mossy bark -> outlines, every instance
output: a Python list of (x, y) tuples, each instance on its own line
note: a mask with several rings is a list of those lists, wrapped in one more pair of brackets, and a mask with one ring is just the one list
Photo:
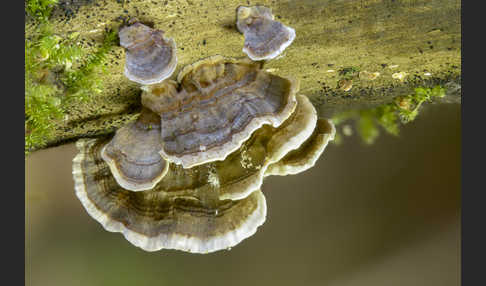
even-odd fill
[[(297, 38), (281, 57), (267, 62), (264, 68), (279, 75), (292, 76), (299, 79), (301, 93), (309, 96), (322, 117), (331, 117), (334, 113), (350, 109), (368, 107), (389, 102), (395, 97), (413, 93), (413, 88), (441, 85), (447, 88), (446, 102), (461, 102), (461, 0), (363, 0), (359, 1), (333, 0), (261, 1), (257, 3), (271, 7), (277, 19), (296, 30)], [(235, 10), (238, 5), (254, 5), (258, 2), (227, 0), (214, 1), (196, 0), (186, 1), (152, 0), (96, 1), (73, 1), (55, 8), (51, 20), (60, 36), (79, 31), (83, 46), (93, 48), (101, 43), (105, 29), (119, 27), (124, 19), (135, 17), (145, 23), (151, 23), (176, 41), (179, 64), (175, 74), (184, 66), (205, 57), (217, 54), (233, 57), (242, 57), (243, 37), (235, 28)], [(63, 121), (56, 122), (54, 135), (45, 147), (55, 146), (84, 137), (90, 137), (110, 133), (137, 116), (140, 109), (140, 87), (123, 76), (124, 52), (122, 47), (114, 46), (107, 62), (108, 73), (102, 77), (106, 87), (101, 95), (94, 96), (90, 102), (70, 106)], [(353, 86), (348, 92), (338, 88), (338, 82), (343, 76), (339, 71), (350, 66), (363, 71), (381, 73), (375, 80), (368, 80), (357, 76), (352, 78)], [(391, 76), (399, 71), (408, 74), (402, 81)], [(26, 23), (26, 37), (32, 30), (32, 24)]]

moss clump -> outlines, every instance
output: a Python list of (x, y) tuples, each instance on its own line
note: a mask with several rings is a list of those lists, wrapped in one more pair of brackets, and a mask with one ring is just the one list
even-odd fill
[(69, 99), (76, 99), (87, 100), (91, 94), (98, 94), (101, 92), (103, 84), (98, 75), (100, 71), (106, 73), (106, 69), (103, 64), (106, 59), (106, 55), (117, 41), (118, 37), (116, 31), (111, 30), (106, 33), (102, 45), (95, 52), (86, 56), (86, 59), (82, 65), (76, 70), (67, 70), (62, 78), (63, 82), (66, 87), (66, 92)]
[(81, 57), (82, 51), (80, 47), (52, 33), (50, 27), (47, 23), (39, 24), (36, 35), (30, 40), (25, 39), (25, 151), (26, 156), (33, 145), (41, 145), (46, 141), (49, 136), (54, 120), (62, 118), (63, 112), (63, 88), (58, 76), (62, 71), (70, 69), (73, 63)]
[[(436, 85), (434, 88), (425, 88), (423, 87), (415, 88), (414, 94), (396, 98), (393, 102), (370, 109), (348, 111), (334, 116), (332, 120), (336, 126), (341, 124), (348, 120), (353, 119), (357, 121), (356, 127), (359, 134), (362, 139), (366, 144), (373, 144), (380, 133), (379, 125), (388, 133), (397, 136), (399, 133), (399, 123), (405, 124), (414, 120), (417, 116), (420, 108), (424, 102), (431, 101), (433, 97), (445, 97), (445, 88)], [(342, 139), (341, 134), (337, 133), (335, 143), (339, 144)]]
[(103, 63), (109, 50), (117, 40), (117, 34), (114, 30), (107, 33), (101, 46), (96, 52), (90, 53), (77, 44), (77, 32), (64, 37), (55, 34), (48, 20), (52, 7), (57, 1), (26, 1), (26, 11), (35, 17), (36, 27), (31, 37), (25, 40), (25, 156), (34, 146), (39, 147), (44, 145), (50, 137), (56, 121), (62, 119), (67, 106), (74, 101), (86, 101), (94, 94), (100, 93), (102, 84), (99, 74), (104, 68)]
[(27, 13), (31, 16), (35, 18), (39, 21), (47, 21), (50, 15), (53, 8), (57, 3), (58, 5), (58, 0), (26, 0), (25, 3), (25, 9)]
[(435, 86), (434, 88), (416, 88), (414, 95), (398, 98), (396, 101), (396, 110), (398, 111), (400, 118), (403, 123), (407, 123), (414, 120), (418, 114), (418, 110), (424, 102), (429, 102), (433, 97), (437, 97), (441, 98), (445, 96), (445, 89), (439, 86)]

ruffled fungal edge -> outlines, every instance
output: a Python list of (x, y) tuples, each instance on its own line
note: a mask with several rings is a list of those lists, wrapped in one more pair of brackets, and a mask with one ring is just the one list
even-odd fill
[(238, 64), (245, 64), (257, 66), (261, 69), (262, 65), (259, 63), (255, 63), (244, 57), (238, 58), (227, 57), (217, 54), (202, 59), (190, 64), (185, 65), (179, 72), (177, 76), (177, 81), (180, 85), (183, 79), (187, 74), (203, 65), (208, 64), (220, 62)]
[(153, 188), (168, 172), (170, 163), (161, 157), (161, 159), (165, 161), (165, 166), (161, 174), (156, 177), (152, 180), (148, 182), (144, 183), (136, 183), (126, 180), (124, 176), (120, 172), (116, 164), (115, 160), (106, 154), (106, 148), (111, 141), (102, 148), (101, 152), (101, 158), (106, 162), (110, 169), (110, 170), (116, 181), (122, 188), (132, 191), (140, 191), (149, 190)]
[(254, 54), (245, 46), (244, 46), (242, 50), (251, 60), (256, 61), (268, 60), (273, 59), (280, 55), (287, 47), (291, 45), (295, 38), (296, 34), (294, 29), (285, 25), (282, 24), (285, 29), (289, 32), (289, 39), (285, 42), (275, 51), (265, 56), (260, 57)]
[[(261, 117), (253, 118), (241, 133), (232, 134), (231, 140), (219, 146), (207, 150), (202, 153), (188, 154), (180, 156), (169, 155), (162, 148), (159, 153), (163, 158), (170, 162), (181, 165), (185, 168), (189, 168), (211, 162), (224, 160), (228, 155), (240, 148), (245, 141), (249, 139), (254, 132), (265, 124), (269, 124), (275, 127), (280, 126), (284, 121), (288, 119), (295, 109), (297, 104), (296, 95), (300, 86), (300, 82), (296, 79), (292, 78), (282, 77), (290, 81), (290, 87), (288, 100), (286, 105), (282, 111), (275, 115), (270, 115)], [(201, 65), (210, 62), (214, 62), (222, 60), (229, 62), (238, 63), (237, 59), (226, 58), (220, 55), (216, 55), (197, 62), (183, 68), (177, 77), (177, 81), (180, 83), (185, 75), (186, 75), (191, 71)]]
[(149, 85), (159, 83), (168, 78), (172, 75), (175, 70), (177, 66), (177, 55), (176, 53), (177, 49), (175, 41), (171, 38), (167, 38), (163, 36), (164, 41), (168, 42), (173, 51), (172, 53), (173, 55), (166, 69), (164, 69), (162, 73), (155, 78), (149, 79), (144, 79), (137, 76), (131, 73), (128, 69), (125, 63), (124, 70), (124, 75), (130, 80), (138, 83), (144, 85)]
[(85, 183), (83, 177), (83, 171), (81, 165), (86, 157), (86, 151), (87, 147), (90, 143), (90, 139), (82, 139), (77, 141), (76, 145), (80, 152), (73, 158), (73, 176), (75, 184), (75, 191), (76, 195), (90, 216), (101, 224), (106, 231), (113, 232), (119, 232), (132, 244), (146, 251), (157, 251), (163, 249), (171, 249), (204, 254), (230, 248), (238, 244), (245, 239), (251, 236), (256, 232), (257, 228), (265, 222), (267, 210), (265, 196), (257, 189), (258, 203), (257, 207), (243, 223), (240, 227), (227, 233), (222, 236), (218, 236), (203, 240), (195, 237), (191, 237), (175, 234), (168, 235), (164, 233), (154, 237), (146, 236), (128, 229), (121, 223), (110, 218), (104, 213), (99, 210), (87, 196)]
[[(298, 174), (307, 170), (313, 167), (324, 151), (330, 141), (334, 139), (336, 131), (334, 124), (329, 119), (319, 119), (315, 131), (317, 134), (313, 135), (309, 138), (311, 146), (305, 148), (309, 151), (302, 150), (298, 158), (293, 158), (291, 162), (285, 162), (285, 157), (281, 160), (269, 166), (264, 176), (277, 175), (281, 176)], [(323, 130), (324, 128), (331, 129), (329, 133)], [(302, 147), (294, 151), (299, 152)], [(327, 126), (322, 128), (321, 124)], [(308, 142), (305, 141), (303, 145)]]
[[(251, 60), (256, 61), (269, 60), (275, 58), (281, 54), (294, 40), (296, 36), (295, 29), (291, 28), (292, 27), (287, 26), (280, 22), (285, 30), (289, 33), (289, 39), (280, 46), (279, 49), (265, 56), (260, 57), (254, 54), (244, 45), (242, 50)], [(250, 10), (255, 7), (260, 5), (252, 6), (247, 6), (239, 5), (236, 10), (236, 23), (238, 23), (239, 17), (242, 13), (240, 13), (240, 9), (244, 9), (248, 12), (244, 14), (246, 15), (242, 17), (246, 18), (250, 14), (251, 14)], [(275, 21), (275, 18), (270, 8), (263, 6), (259, 6), (268, 9), (267, 13), (269, 13), (271, 20)], [(245, 34), (240, 28), (238, 24), (236, 24), (237, 29), (240, 33)]]
[(284, 127), (273, 137), (269, 143), (270, 144), (278, 145), (272, 147), (276, 148), (271, 156), (267, 158), (258, 173), (245, 179), (243, 183), (239, 183), (236, 187), (226, 187), (230, 190), (220, 195), (221, 200), (229, 199), (234, 200), (238, 200), (246, 197), (256, 189), (260, 189), (267, 169), (270, 165), (281, 160), (287, 153), (300, 147), (312, 134), (315, 128), (317, 120), (317, 113), (314, 107), (308, 98), (304, 95), (297, 95), (298, 104), (302, 104), (302, 109), (300, 112), (303, 119), (297, 120), (298, 124), (294, 122)]

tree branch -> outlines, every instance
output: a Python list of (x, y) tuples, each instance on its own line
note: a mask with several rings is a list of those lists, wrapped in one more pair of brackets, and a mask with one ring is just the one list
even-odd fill
[[(407, 1), (376, 0), (348, 1), (312, 1), (302, 0), (298, 1), (258, 1), (264, 5), (271, 7), (276, 18), (296, 30), (297, 37), (281, 58), (267, 62), (264, 68), (270, 72), (299, 79), (301, 93), (309, 96), (323, 118), (345, 110), (370, 107), (389, 102), (394, 98), (412, 93), (415, 87), (432, 87), (439, 84), (447, 89), (447, 96), (439, 102), (461, 102), (461, 0)], [(211, 1), (132, 1), (123, 5), (113, 1), (84, 1), (88, 3), (75, 9), (74, 4), (63, 6), (54, 11), (52, 22), (60, 35), (77, 30), (87, 48), (92, 42), (101, 43), (105, 28), (117, 28), (127, 16), (136, 17), (144, 23), (152, 22), (156, 28), (161, 29), (177, 42), (178, 69), (199, 59), (216, 54), (234, 57), (242, 57), (243, 37), (235, 28), (235, 8), (242, 2), (233, 0)], [(123, 77), (124, 49), (118, 46), (113, 48), (107, 63), (108, 73), (102, 77), (106, 87), (100, 96), (95, 96), (86, 104), (74, 104), (68, 108), (66, 118), (56, 124), (54, 137), (43, 148), (59, 145), (85, 137), (92, 137), (114, 132), (118, 128), (136, 117), (140, 108), (140, 90), (138, 85)], [(381, 73), (375, 80), (366, 79), (357, 72), (351, 75), (344, 73), (350, 68), (355, 71)], [(353, 87), (348, 92), (338, 88), (338, 81), (345, 77), (352, 81)], [(392, 76), (398, 73), (407, 73), (402, 82)], [(68, 20), (65, 16), (68, 10), (75, 11), (74, 16)], [(32, 27), (26, 24), (26, 34), (27, 38)]]

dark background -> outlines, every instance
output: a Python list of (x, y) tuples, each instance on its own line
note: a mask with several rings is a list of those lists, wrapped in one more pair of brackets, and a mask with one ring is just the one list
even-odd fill
[(365, 146), (356, 134), (344, 138), (342, 145), (329, 145), (313, 169), (297, 175), (267, 178), (263, 185), (268, 207), (267, 220), (254, 235), (230, 250), (206, 255), (193, 254), (170, 250), (146, 252), (132, 245), (118, 233), (110, 233), (88, 215), (74, 194), (71, 165), (76, 149), (73, 144), (36, 152), (30, 155), (25, 164), (26, 201), (25, 272), (27, 285), (213, 285), (374, 285), (460, 285), (461, 181), (461, 105), (427, 105), (415, 121), (404, 126), (399, 137), (382, 134), (372, 146)]

